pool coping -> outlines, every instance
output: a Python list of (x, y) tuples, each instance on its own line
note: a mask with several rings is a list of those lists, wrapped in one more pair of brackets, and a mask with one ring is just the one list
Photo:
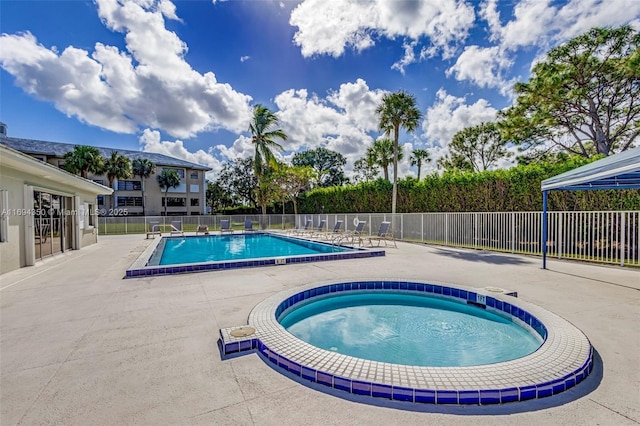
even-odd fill
[[(448, 284), (404, 279), (400, 280), (333, 282), (325, 284), (311, 284), (277, 293), (257, 305), (250, 314), (248, 324), (256, 330), (254, 335), (247, 337), (234, 337), (230, 334), (237, 326), (219, 330), (223, 356), (241, 352), (258, 351), (266, 361), (305, 380), (357, 395), (421, 403), (471, 405), (496, 404), (551, 396), (573, 387), (585, 379), (593, 368), (593, 349), (588, 339), (581, 331), (559, 316), (542, 308), (507, 295), (497, 294), (491, 291)], [(544, 340), (539, 349), (527, 356), (510, 361), (486, 365), (463, 367), (420, 367), (365, 360), (314, 347), (290, 334), (277, 322), (277, 317), (286, 309), (312, 297), (334, 294), (341, 291), (353, 292), (361, 290), (422, 292), (436, 297), (483, 306), (491, 312), (510, 315), (514, 322), (540, 334)]]
[[(289, 264), (362, 258), (385, 256), (384, 249), (355, 247), (339, 244), (333, 245), (350, 249), (350, 251), (335, 253), (324, 253), (312, 255), (300, 255), (268, 257), (249, 259), (208, 262), (189, 263), (172, 265), (148, 265), (160, 244), (168, 239), (200, 238), (213, 237), (217, 235), (200, 236), (189, 235), (185, 236), (165, 236), (152, 242), (132, 264), (126, 271), (125, 278), (134, 278), (161, 275), (168, 275), (209, 271), (268, 266), (280, 266)], [(327, 244), (326, 242), (306, 239), (274, 232), (254, 232), (250, 235), (263, 234), (272, 235), (281, 238), (291, 239), (306, 243)], [(225, 238), (230, 235), (245, 235), (242, 233), (224, 234)]]

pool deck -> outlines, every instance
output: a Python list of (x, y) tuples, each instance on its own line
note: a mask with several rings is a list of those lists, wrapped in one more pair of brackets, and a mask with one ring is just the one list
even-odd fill
[[(101, 236), (97, 245), (51, 258), (37, 265), (0, 275), (0, 424), (123, 424), (310, 425), (411, 424), (538, 425), (547, 424), (588, 425), (640, 425), (640, 270), (549, 260), (549, 270), (541, 270), (541, 259), (404, 243), (388, 249), (384, 257), (129, 279), (123, 279), (126, 270), (153, 240), (145, 240), (143, 235)], [(496, 406), (433, 406), (384, 401), (374, 407), (352, 396), (349, 401), (329, 393), (327, 388), (306, 386), (274, 370), (255, 353), (222, 361), (217, 344), (218, 329), (245, 324), (252, 307), (275, 293), (301, 285), (355, 279), (410, 279), (448, 283), (471, 287), (495, 286), (517, 291), (521, 300), (536, 304), (567, 319), (587, 335), (596, 351), (594, 372), (578, 386), (551, 398)]]

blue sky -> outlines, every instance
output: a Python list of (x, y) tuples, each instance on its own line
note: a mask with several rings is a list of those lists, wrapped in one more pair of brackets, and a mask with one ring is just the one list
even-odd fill
[[(252, 104), (263, 103), (280, 115), (281, 126), (289, 136), (283, 157), (286, 161), (297, 151), (323, 146), (340, 152), (348, 158), (347, 171), (379, 134), (374, 110), (384, 93), (402, 89), (414, 94), (425, 117), (416, 133), (402, 137), (407, 152), (415, 148), (428, 148), (435, 160), (445, 154), (451, 137), (462, 128), (493, 120), (497, 111), (513, 104), (512, 83), (527, 80), (532, 63), (552, 47), (597, 26), (640, 25), (640, 0), (497, 1), (433, 0), (426, 2), (391, 0), (217, 1), (119, 0), (73, 1), (1, 1), (0, 6), (0, 120), (9, 125), (9, 136), (157, 152), (208, 165), (213, 179), (224, 161), (253, 153), (247, 131)], [(400, 176), (416, 174), (407, 160), (400, 164)]]

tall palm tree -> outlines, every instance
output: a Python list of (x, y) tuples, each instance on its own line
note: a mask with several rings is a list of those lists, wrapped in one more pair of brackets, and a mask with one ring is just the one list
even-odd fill
[(422, 164), (425, 163), (430, 162), (431, 160), (429, 153), (426, 149), (414, 149), (410, 158), (411, 166), (417, 166), (418, 170), (417, 179), (420, 180), (421, 170)]
[[(377, 139), (374, 143), (367, 151), (367, 155), (374, 163), (382, 168), (385, 180), (389, 180), (389, 165), (393, 164), (394, 154), (394, 144), (392, 140), (388, 139)], [(401, 145), (398, 151), (398, 161), (403, 160), (403, 151)]]
[(394, 148), (394, 156), (393, 160), (394, 168), (394, 173), (392, 197), (392, 213), (395, 217), (397, 201), (397, 181), (398, 169), (397, 165), (398, 159), (398, 143), (400, 130), (403, 129), (408, 132), (412, 132), (418, 127), (421, 116), (421, 113), (417, 107), (416, 97), (404, 91), (384, 94), (380, 105), (376, 108), (376, 112), (379, 118), (379, 129), (389, 135), (393, 132)]
[(140, 158), (134, 160), (132, 164), (133, 174), (135, 176), (140, 176), (141, 180), (142, 204), (143, 216), (146, 216), (145, 209), (145, 181), (149, 176), (155, 172), (156, 165), (148, 159)]
[(173, 169), (163, 169), (161, 174), (157, 175), (157, 181), (160, 187), (160, 188), (164, 190), (164, 215), (167, 216), (167, 209), (168, 201), (167, 197), (169, 189), (176, 187), (180, 185), (180, 177), (177, 171)]
[[(273, 166), (276, 162), (272, 149), (277, 149), (282, 151), (283, 147), (274, 140), (281, 139), (286, 142), (287, 136), (282, 129), (277, 128), (279, 121), (278, 117), (271, 111), (263, 105), (257, 104), (253, 110), (253, 117), (249, 127), (252, 137), (252, 142), (255, 146), (254, 163), (254, 169), (257, 180), (257, 185), (256, 190), (264, 192), (265, 186), (262, 181), (267, 169)], [(262, 215), (266, 214), (266, 204), (262, 203)]]
[(255, 146), (254, 163), (254, 169), (259, 181), (266, 167), (274, 165), (275, 159), (272, 149), (276, 149), (282, 151), (283, 147), (274, 140), (279, 138), (286, 142), (287, 136), (282, 129), (275, 128), (279, 123), (278, 117), (271, 111), (263, 105), (257, 104), (253, 110), (253, 117), (249, 127), (252, 137), (252, 142)]
[[(128, 157), (120, 154), (116, 151), (112, 151), (110, 157), (104, 162), (104, 171), (107, 175), (107, 178), (109, 183), (109, 187), (113, 189), (113, 183), (115, 179), (124, 179), (128, 178), (132, 175), (131, 163)], [(112, 208), (116, 207), (114, 201), (115, 196), (111, 194), (111, 206)]]
[(79, 145), (74, 147), (74, 150), (66, 153), (64, 156), (65, 162), (65, 169), (70, 172), (75, 174), (80, 173), (81, 177), (88, 178), (88, 173), (99, 174), (104, 173), (104, 159), (97, 148), (90, 146)]

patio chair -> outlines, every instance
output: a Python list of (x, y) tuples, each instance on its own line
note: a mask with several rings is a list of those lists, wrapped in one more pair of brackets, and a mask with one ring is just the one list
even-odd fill
[(306, 218), (304, 227), (300, 228), (296, 228), (291, 231), (291, 233), (298, 235), (302, 234), (311, 230), (313, 225), (313, 220), (311, 219), (307, 219)]
[(209, 230), (207, 225), (198, 225), (197, 229), (196, 230), (196, 235), (199, 235), (199, 233), (203, 233), (205, 235), (209, 235)]
[(343, 233), (342, 227), (344, 222), (343, 220), (337, 220), (332, 230), (319, 233), (318, 236), (324, 237), (327, 241), (336, 239), (337, 238)]
[(220, 222), (220, 230), (221, 234), (224, 234), (226, 232), (233, 233), (233, 229), (231, 229), (230, 224), (230, 220), (226, 219), (222, 219)]
[(378, 241), (377, 247), (384, 241), (386, 247), (388, 241), (392, 241), (395, 247), (397, 248), (396, 242), (394, 238), (390, 228), (391, 226), (391, 222), (383, 221), (381, 224), (377, 235), (369, 237), (369, 244), (373, 247), (373, 241)]
[(182, 222), (180, 221), (172, 221), (171, 224), (171, 231), (170, 235), (173, 236), (175, 235), (184, 236), (184, 233), (182, 229)]
[(146, 236), (147, 240), (150, 236), (154, 238), (155, 238), (155, 234), (161, 236), (162, 234), (159, 227), (159, 222), (157, 221), (150, 221), (148, 224), (148, 231), (146, 232)]
[(45, 243), (46, 242), (49, 235), (49, 224), (42, 224), (41, 228), (37, 234), (35, 236), (35, 240), (39, 242)]
[(244, 224), (244, 232), (254, 232), (257, 230), (253, 228), (253, 223), (251, 219), (245, 219)]
[(355, 245), (356, 239), (359, 246), (363, 245), (363, 239), (362, 237), (364, 233), (364, 228), (366, 225), (366, 221), (359, 221), (355, 229), (351, 231), (347, 231), (342, 233), (332, 240), (332, 243), (337, 244), (341, 244), (345, 241), (351, 240), (351, 245)]
[(305, 236), (310, 238), (321, 234), (325, 231), (326, 223), (326, 219), (322, 219), (319, 223), (317, 228), (302, 232), (301, 235)]

